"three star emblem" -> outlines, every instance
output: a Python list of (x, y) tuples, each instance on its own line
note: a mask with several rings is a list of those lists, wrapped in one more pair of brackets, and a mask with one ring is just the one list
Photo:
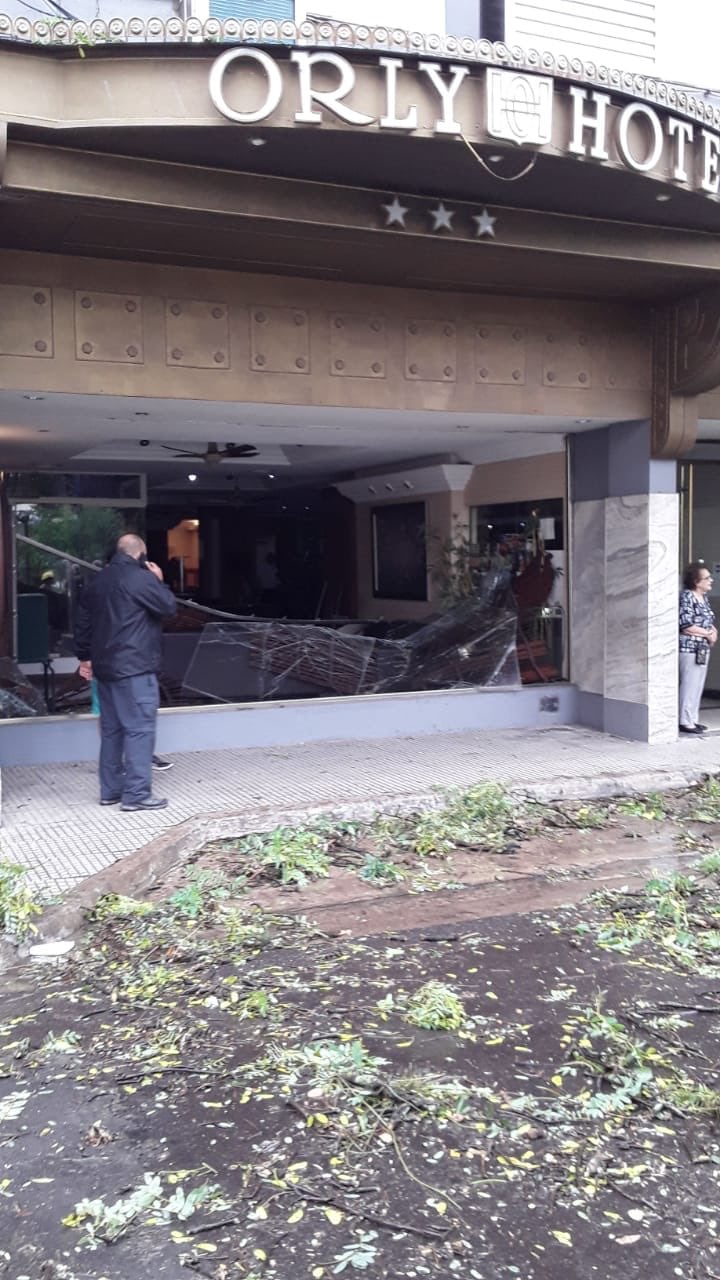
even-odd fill
[[(389, 228), (394, 226), (406, 229), (406, 218), (411, 208), (402, 204), (398, 196), (394, 196), (391, 201), (380, 206), (385, 215), (385, 227)], [(432, 232), (453, 231), (452, 223), (457, 211), (449, 208), (441, 200), (435, 208), (427, 210), (429, 216), (432, 220)], [(481, 212), (472, 216), (475, 226), (475, 238), (495, 237), (495, 225), (497, 218), (489, 213), (488, 208), (483, 208)]]

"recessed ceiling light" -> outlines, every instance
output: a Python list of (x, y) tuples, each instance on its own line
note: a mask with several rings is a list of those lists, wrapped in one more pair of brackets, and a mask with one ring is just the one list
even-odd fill
[(188, 481), (193, 482), (197, 481), (197, 474), (193, 473), (189, 473), (187, 476)]
[(669, 202), (671, 199), (671, 195), (666, 193), (661, 193), (655, 196), (656, 202)]
[(489, 160), (493, 163), (500, 163), (504, 160), (504, 156), (501, 154), (493, 154), (489, 156)]
[(583, 418), (575, 420), (577, 425), (585, 425), (591, 422), (591, 418)]
[(31, 394), (26, 394), (22, 397), (29, 401), (42, 401), (45, 397), (41, 395)]
[(265, 145), (267, 140), (263, 138), (259, 137), (253, 137), (248, 140), (250, 145), (254, 147), (261, 147)]
[(267, 477), (269, 480), (273, 480), (276, 478), (274, 473), (268, 473)]

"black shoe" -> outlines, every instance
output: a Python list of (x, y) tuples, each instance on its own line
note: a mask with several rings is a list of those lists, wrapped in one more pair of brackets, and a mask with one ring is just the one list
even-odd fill
[(106, 798), (102, 798), (99, 802), (101, 806), (108, 806), (115, 805), (120, 803), (121, 797), (117, 796), (118, 797)]
[(697, 736), (701, 736), (703, 732), (703, 729), (697, 726), (688, 727), (690, 726), (679, 725), (679, 731), (681, 734), (685, 734)]
[(700, 723), (695, 723), (695, 729), (701, 732), (707, 731), (708, 726), (704, 724)]
[(159, 756), (153, 754), (152, 761), (152, 767), (160, 771), (164, 771), (173, 768), (173, 762)]
[(168, 799), (152, 796), (150, 796), (143, 800), (133, 803), (121, 803), (121, 811), (128, 812), (164, 809), (168, 804)]

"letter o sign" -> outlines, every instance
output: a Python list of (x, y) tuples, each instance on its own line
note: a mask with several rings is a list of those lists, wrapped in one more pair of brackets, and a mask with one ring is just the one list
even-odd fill
[[(664, 135), (661, 123), (656, 113), (649, 107), (641, 103), (630, 103), (623, 109), (618, 119), (617, 134), (618, 148), (625, 163), (635, 171), (646, 172), (656, 168), (662, 155), (664, 144)], [(644, 158), (638, 158), (631, 150), (629, 133), (633, 119), (640, 117), (650, 126), (651, 139), (650, 146)]]
[[(276, 62), (262, 50), (249, 48), (240, 48), (227, 51), (216, 60), (211, 69), (209, 79), (209, 91), (211, 99), (218, 112), (229, 119), (242, 124), (251, 124), (266, 119), (277, 107), (281, 99), (283, 87), (281, 72)], [(255, 62), (265, 74), (266, 82), (265, 100), (255, 111), (237, 111), (228, 104), (224, 96), (224, 81), (225, 73), (232, 64), (241, 60)]]

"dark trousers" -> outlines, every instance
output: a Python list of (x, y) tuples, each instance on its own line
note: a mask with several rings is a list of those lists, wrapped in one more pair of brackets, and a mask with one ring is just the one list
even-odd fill
[(120, 798), (126, 803), (138, 803), (151, 795), (151, 775), (159, 697), (157, 676), (151, 674), (144, 674), (113, 681), (97, 681), (100, 710), (101, 739), (99, 765), (101, 800)]

